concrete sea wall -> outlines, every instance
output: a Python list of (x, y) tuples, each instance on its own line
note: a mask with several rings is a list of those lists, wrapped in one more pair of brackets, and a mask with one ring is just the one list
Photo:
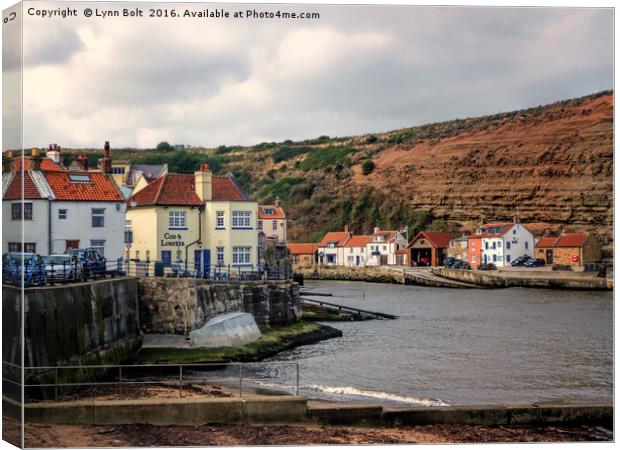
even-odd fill
[[(108, 280), (59, 286), (36, 287), (24, 289), (25, 353), (24, 365), (34, 367), (64, 365), (113, 364), (130, 359), (141, 344), (138, 318), (136, 280), (132, 278), (117, 278)], [(21, 300), (21, 289), (3, 285), (3, 328), (11, 333), (15, 330), (19, 331)], [(3, 339), (4, 360), (19, 365), (20, 361), (20, 344), (18, 339)]]
[(285, 325), (297, 321), (301, 316), (298, 284), (293, 282), (277, 281), (235, 282), (223, 282), (186, 278), (169, 278), (141, 277), (138, 281), (140, 322), (143, 333), (187, 334), (192, 330), (202, 327), (208, 319), (218, 314), (233, 312), (250, 312), (259, 324), (274, 325)]
[(597, 277), (592, 273), (584, 273), (541, 271), (534, 270), (528, 271), (487, 271), (467, 270), (449, 269), (440, 267), (431, 269), (437, 275), (447, 278), (493, 288), (522, 287), (537, 288), (573, 289), (596, 290), (607, 290), (612, 288), (611, 282), (605, 278)]

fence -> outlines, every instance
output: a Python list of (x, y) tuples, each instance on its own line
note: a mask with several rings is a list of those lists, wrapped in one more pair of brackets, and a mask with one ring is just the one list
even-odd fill
[[(168, 396), (172, 393), (180, 398), (187, 396), (242, 396), (266, 389), (271, 395), (299, 393), (299, 363), (287, 362), (159, 364), (25, 367), (23, 367), (25, 383), (20, 382), (21, 367), (11, 363), (3, 362), (3, 391), (18, 393), (23, 385), (25, 402), (45, 400), (59, 401), (102, 396), (123, 399), (152, 397), (158, 395), (147, 388), (159, 388), (159, 395)], [(19, 395), (9, 395), (17, 399)]]
[(292, 271), (289, 265), (277, 265), (261, 267), (253, 265), (203, 265), (181, 260), (167, 264), (160, 261), (119, 260), (103, 260), (91, 263), (74, 262), (69, 264), (55, 265), (51, 263), (44, 266), (19, 266), (3, 263), (2, 272), (3, 284), (9, 284), (20, 287), (23, 283), (24, 287), (64, 284), (101, 278), (121, 276), (138, 276), (186, 278), (196, 278), (223, 281), (282, 280), (290, 279)]

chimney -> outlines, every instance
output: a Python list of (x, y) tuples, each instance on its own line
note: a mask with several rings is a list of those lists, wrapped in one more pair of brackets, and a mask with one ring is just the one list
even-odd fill
[(212, 201), (212, 173), (209, 169), (208, 163), (204, 163), (199, 166), (199, 170), (194, 173), (195, 177), (195, 187), (196, 193), (203, 202)]
[(275, 201), (275, 206), (279, 207), (281, 206), (281, 202), (279, 196), (276, 196)]
[(375, 226), (373, 230), (373, 234), (375, 234), (379, 232), (380, 230), (381, 229), (377, 226)]
[(350, 231), (349, 225), (347, 224), (345, 224), (344, 227), (344, 231), (345, 233), (349, 233)]
[(55, 163), (60, 164), (61, 162), (61, 147), (55, 144), (50, 144), (48, 150), (46, 154), (46, 157), (51, 160)]
[(104, 145), (104, 149), (103, 156), (99, 161), (99, 170), (106, 174), (112, 174), (112, 162), (110, 156), (110, 146), (109, 141), (105, 141)]
[(39, 149), (37, 148), (32, 148), (31, 153), (31, 164), (30, 169), (33, 170), (40, 170), (41, 162), (42, 158), (40, 155)]
[(2, 166), (3, 172), (10, 172), (14, 171), (15, 168), (13, 160), (13, 152), (9, 150), (8, 150), (3, 153), (2, 162)]
[(87, 171), (88, 169), (88, 161), (87, 157), (83, 154), (81, 155), (79, 155), (76, 159), (76, 161), (81, 168), (82, 170)]

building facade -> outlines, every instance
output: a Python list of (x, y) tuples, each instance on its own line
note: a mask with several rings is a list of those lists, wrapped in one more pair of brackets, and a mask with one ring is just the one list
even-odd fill
[(318, 252), (319, 244), (313, 243), (297, 243), (295, 244), (288, 244), (288, 248), (291, 262), (292, 269), (295, 270), (303, 268), (312, 268), (316, 266), (318, 261)]
[(133, 239), (129, 253), (131, 259), (143, 261), (161, 261), (166, 265), (180, 261), (187, 262), (188, 266), (198, 271), (210, 271), (215, 267), (232, 267), (236, 270), (255, 270), (258, 265), (257, 203), (249, 198), (241, 189), (232, 175), (214, 176), (205, 163), (194, 174), (176, 174), (166, 173), (133, 195), (128, 199), (127, 226), (131, 228)]
[(460, 260), (464, 262), (468, 262), (469, 258), (468, 251), (468, 235), (463, 235), (461, 236), (450, 240), (449, 245), (447, 249), (447, 256), (455, 259), (456, 260)]
[[(123, 197), (110, 175), (99, 170), (82, 171), (78, 170), (68, 170), (51, 159), (41, 157), (35, 148), (33, 156), (13, 160), (12, 169), (3, 173), (3, 214), (10, 220), (5, 220), (5, 228), (3, 234), (3, 252), (14, 251), (34, 252), (42, 255), (61, 254), (72, 248), (94, 248), (109, 260), (115, 260), (123, 257), (125, 217), (126, 206)], [(22, 176), (21, 163), (24, 164), (23, 176), (24, 190), (21, 190)], [(22, 237), (21, 225), (23, 220), (23, 248), (21, 243)]]
[(581, 232), (567, 233), (563, 232), (560, 236), (554, 237), (543, 237), (536, 243), (535, 257), (540, 258), (545, 260), (546, 264), (558, 264), (574, 266), (582, 266), (586, 264), (600, 261), (602, 255), (600, 243), (593, 234), (586, 232)]
[(409, 257), (408, 261), (410, 266), (438, 266), (442, 264), (446, 256), (450, 241), (450, 234), (443, 232), (421, 231), (414, 237), (408, 246), (409, 252)]
[(478, 228), (475, 233), (468, 237), (468, 247), (469, 265), (476, 267), (483, 264), (492, 263), (499, 267), (503, 267), (510, 266), (512, 261), (521, 256), (534, 256), (535, 241), (534, 237), (530, 231), (522, 224), (516, 221), (513, 223), (494, 223), (486, 224)]
[(319, 244), (318, 255), (319, 264), (327, 266), (340, 266), (344, 265), (345, 258), (344, 255), (344, 247), (347, 242), (352, 236), (348, 225), (345, 225), (343, 232), (328, 232)]
[(366, 245), (366, 265), (374, 267), (389, 265), (398, 265), (402, 259), (397, 252), (403, 248), (407, 247), (408, 243), (405, 237), (404, 231), (398, 231), (394, 230), (388, 231), (381, 230), (375, 226), (373, 233), (370, 237)]
[(367, 245), (371, 238), (371, 236), (359, 235), (353, 235), (346, 243), (344, 246), (343, 262), (346, 267), (365, 267), (367, 263), (368, 249)]
[(273, 240), (282, 243), (286, 243), (287, 239), (287, 221), (286, 216), (282, 208), (279, 200), (276, 200), (275, 204), (271, 205), (258, 205), (258, 219), (257, 226), (259, 233), (263, 233), (266, 239)]

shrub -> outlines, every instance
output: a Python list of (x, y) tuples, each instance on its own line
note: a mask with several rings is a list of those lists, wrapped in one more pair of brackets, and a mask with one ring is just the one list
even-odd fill
[(308, 170), (326, 168), (343, 162), (348, 154), (354, 152), (355, 149), (348, 147), (330, 147), (322, 149), (314, 149), (298, 167), (303, 170)]
[(371, 173), (374, 170), (375, 166), (374, 162), (370, 160), (365, 160), (362, 164), (361, 166), (363, 175), (367, 175)]
[(370, 134), (372, 135), (368, 135), (366, 139), (366, 143), (369, 144), (373, 143), (378, 141), (378, 137), (376, 135)]

